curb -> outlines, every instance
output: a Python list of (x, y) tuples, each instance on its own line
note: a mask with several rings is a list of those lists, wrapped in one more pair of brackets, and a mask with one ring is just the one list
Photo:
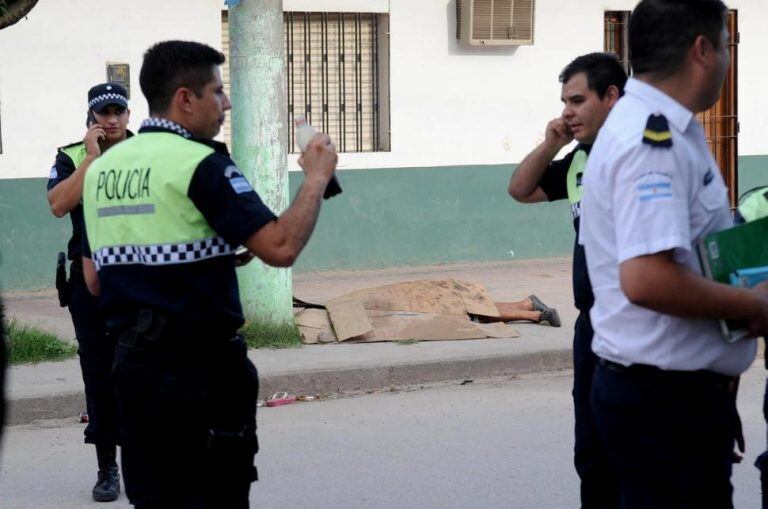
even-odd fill
[[(572, 349), (560, 349), (537, 352), (473, 357), (454, 360), (440, 360), (432, 362), (401, 363), (387, 366), (353, 367), (349, 368), (308, 370), (260, 375), (260, 398), (264, 399), (277, 392), (286, 391), (297, 395), (306, 394), (341, 394), (350, 392), (373, 391), (396, 387), (435, 383), (456, 380), (510, 376), (561, 370), (572, 368)], [(36, 420), (75, 417), (86, 408), (83, 392), (77, 391), (8, 400), (7, 425), (27, 424)]]

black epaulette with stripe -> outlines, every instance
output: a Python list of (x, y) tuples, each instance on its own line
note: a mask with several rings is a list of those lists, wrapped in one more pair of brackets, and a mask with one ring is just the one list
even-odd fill
[(668, 148), (672, 147), (672, 136), (667, 119), (662, 114), (653, 114), (649, 116), (643, 135), (643, 143), (648, 144), (654, 147), (659, 147)]

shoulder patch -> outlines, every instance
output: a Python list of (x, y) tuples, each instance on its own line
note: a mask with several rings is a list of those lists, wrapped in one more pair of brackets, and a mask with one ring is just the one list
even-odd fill
[(82, 139), (81, 141), (78, 141), (59, 147), (58, 150), (61, 150), (77, 146), (83, 144), (83, 143)]
[(227, 178), (230, 185), (237, 194), (240, 194), (253, 191), (253, 189), (249, 183), (236, 166), (230, 165), (224, 170), (224, 176)]
[(643, 135), (643, 143), (656, 147), (668, 148), (672, 147), (672, 137), (667, 119), (662, 114), (653, 114), (649, 116)]
[(674, 190), (672, 184), (672, 176), (665, 173), (652, 171), (639, 176), (634, 182), (635, 186), (635, 199), (641, 203), (672, 200), (674, 197)]

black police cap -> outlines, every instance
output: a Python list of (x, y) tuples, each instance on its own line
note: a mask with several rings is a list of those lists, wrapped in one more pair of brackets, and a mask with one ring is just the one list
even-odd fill
[(100, 113), (107, 105), (117, 105), (124, 108), (128, 107), (127, 91), (122, 85), (115, 83), (104, 83), (92, 87), (88, 92), (88, 108)]

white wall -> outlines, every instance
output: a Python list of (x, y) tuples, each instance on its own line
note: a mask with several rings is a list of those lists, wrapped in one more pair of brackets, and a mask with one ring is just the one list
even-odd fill
[(106, 81), (106, 62), (129, 62), (131, 77), (131, 118), (129, 129), (136, 130), (148, 113), (138, 82), (142, 54), (153, 43), (167, 39), (193, 39), (221, 47), (221, 0), (193, 1), (187, 0), (132, 0), (128, 2), (89, 0), (50, 0), (39, 2), (26, 19), (0, 32), (0, 127), (2, 131), (3, 152), (0, 156), (0, 178), (47, 177), (58, 147), (78, 140), (84, 135), (88, 87)]
[[(542, 139), (545, 124), (561, 112), (559, 74), (565, 65), (578, 55), (603, 49), (603, 12), (613, 10), (632, 10), (638, 0), (536, 0), (535, 45), (513, 48), (468, 48), (458, 45), (455, 36), (455, 0), (390, 0), (392, 152), (388, 153), (341, 155), (340, 164), (348, 168), (362, 168), (517, 163)], [(768, 128), (765, 55), (768, 50), (768, 32), (762, 26), (768, 15), (768, 3), (764, 0), (731, 0), (728, 6), (739, 10), (740, 33), (738, 86), (741, 130), (739, 141), (739, 155), (768, 155), (768, 149), (762, 135)]]
[[(390, 12), (391, 110), (392, 152), (340, 155), (342, 169), (516, 163), (541, 139), (546, 122), (560, 114), (558, 72), (577, 55), (603, 49), (603, 11), (632, 9), (637, 0), (536, 0), (535, 45), (509, 48), (466, 48), (456, 44), (455, 0), (327, 0), (284, 0), (284, 9), (341, 10), (356, 6), (359, 11)], [(80, 139), (84, 130), (85, 96), (88, 86), (105, 80), (105, 62), (115, 61), (131, 63), (132, 101), (132, 130), (148, 113), (137, 83), (142, 52), (155, 41), (173, 38), (195, 39), (220, 48), (220, 0), (136, 0), (126, 3), (91, 0), (61, 0), (40, 2), (28, 19), (0, 32), (0, 116), (4, 148), (0, 158), (0, 178), (46, 177), (58, 146)], [(768, 17), (768, 3), (764, 0), (731, 0), (730, 7), (739, 9), (739, 98), (741, 131), (739, 143), (740, 155), (768, 154), (761, 135), (768, 130), (765, 53), (768, 48), (768, 32), (761, 26)], [(295, 156), (289, 157), (289, 168), (296, 171)]]

